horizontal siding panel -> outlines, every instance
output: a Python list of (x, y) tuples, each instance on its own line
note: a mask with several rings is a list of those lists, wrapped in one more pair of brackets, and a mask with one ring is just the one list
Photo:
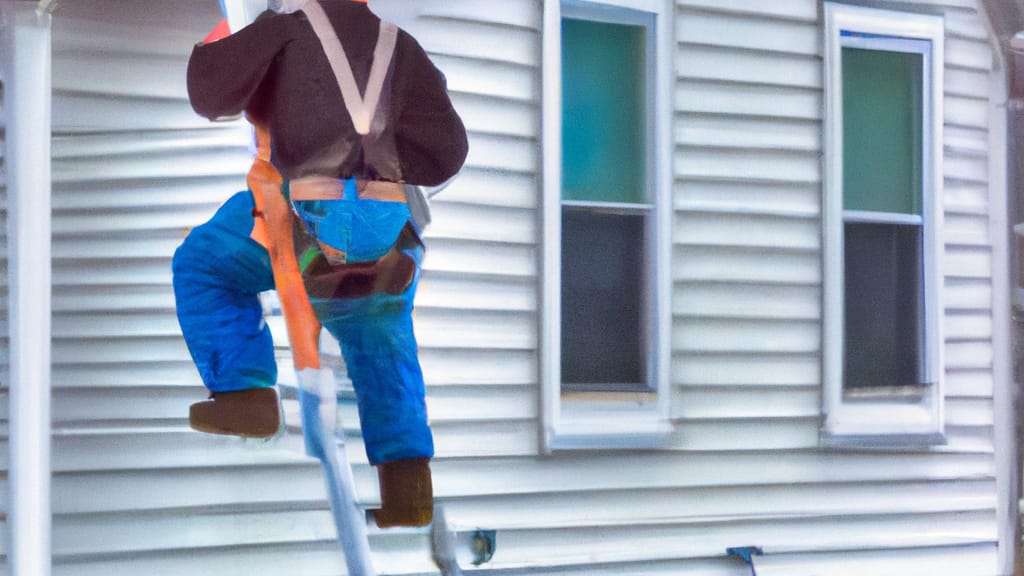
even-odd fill
[(982, 426), (991, 427), (994, 423), (993, 401), (989, 398), (947, 398), (945, 408), (947, 422), (952, 426)]
[(802, 121), (762, 118), (739, 118), (732, 116), (714, 116), (703, 114), (688, 114), (675, 117), (675, 144), (689, 147), (700, 146), (766, 150), (815, 151), (821, 150), (821, 125), (815, 121)]
[(504, 99), (521, 102), (535, 102), (540, 89), (540, 81), (532, 68), (518, 64), (489, 61), (483, 66), (478, 59), (437, 54), (432, 56), (431, 60), (445, 75), (449, 91), (455, 94), (463, 93)]
[(262, 465), (315, 462), (301, 454), (301, 439), (281, 438), (272, 443), (254, 441), (248, 444), (236, 437), (198, 433), (188, 430), (183, 420), (177, 432), (165, 431), (146, 433), (112, 433), (64, 432), (56, 429), (53, 441), (53, 469), (56, 474), (73, 472), (124, 471), (143, 469), (172, 469), (212, 467), (241, 467)]
[(960, 181), (983, 183), (988, 183), (988, 173), (989, 167), (987, 158), (974, 156), (954, 155), (947, 154), (944, 158), (943, 165), (943, 172), (946, 177), (954, 178)]
[(513, 278), (531, 278), (536, 276), (537, 272), (536, 248), (532, 246), (452, 240), (441, 238), (430, 239), (430, 252), (423, 265), (426, 275), (434, 271), (454, 274), (459, 273), (477, 277), (481, 276)]
[(568, 498), (558, 493), (521, 494), (473, 499), (453, 499), (445, 503), (446, 514), (456, 526), (524, 527), (538, 522), (535, 510), (545, 510), (543, 524), (549, 526), (567, 526), (613, 524), (626, 524), (640, 517), (647, 519), (712, 518), (741, 518), (785, 514), (793, 517), (810, 516), (831, 516), (985, 510), (994, 505), (994, 482), (982, 480), (977, 481), (894, 484), (878, 483), (843, 483), (758, 486), (755, 491), (746, 486), (713, 486), (694, 488), (637, 491), (617, 490), (586, 492)]
[(961, 154), (985, 158), (987, 154), (989, 144), (987, 131), (981, 129), (956, 126), (945, 126), (944, 131), (944, 141), (943, 146), (946, 154)]
[(80, 182), (68, 181), (54, 185), (53, 207), (57, 212), (76, 210), (86, 212), (119, 211), (180, 210), (189, 211), (205, 208), (207, 219), (219, 204), (235, 192), (246, 188), (244, 172), (215, 177), (192, 178), (183, 172), (169, 178), (120, 180), (115, 185), (107, 181)]
[(951, 178), (947, 177), (944, 186), (944, 205), (952, 207), (969, 207), (975, 210), (984, 210), (987, 214), (988, 200), (988, 191), (987, 182), (972, 182), (957, 178)]
[[(132, 512), (144, 510), (179, 510), (187, 508), (205, 508), (272, 505), (277, 507), (292, 506), (300, 508), (323, 504), (326, 498), (322, 474), (317, 461), (308, 458), (308, 462), (287, 465), (250, 467), (208, 467), (76, 472), (55, 474), (53, 480), (53, 509), (55, 514)], [(358, 470), (368, 477), (365, 483), (369, 487), (369, 470)]]
[(676, 216), (674, 239), (678, 244), (705, 246), (730, 246), (748, 248), (757, 247), (771, 249), (802, 251), (817, 251), (820, 246), (820, 225), (818, 221), (804, 218), (789, 219), (725, 213), (713, 214), (680, 214)]
[(790, 182), (796, 184), (815, 183), (821, 181), (821, 169), (818, 154), (767, 150), (747, 151), (687, 147), (677, 149), (675, 156), (675, 174), (677, 178), (698, 178), (730, 180), (746, 180), (776, 182)]
[(54, 93), (52, 124), (55, 133), (81, 133), (157, 130), (194, 129), (210, 126), (209, 121), (196, 115), (182, 99), (119, 97), (67, 91)]
[(137, 158), (145, 154), (177, 153), (190, 152), (201, 156), (205, 149), (232, 149), (248, 153), (252, 131), (248, 123), (242, 122), (214, 124), (209, 128), (201, 130), (190, 130), (154, 131), (101, 134), (58, 135), (54, 137), (51, 144), (54, 159), (89, 159), (110, 163), (110, 157), (125, 158)]
[(420, 352), (420, 360), (426, 382), (430, 384), (535, 384), (537, 379), (536, 370), (537, 354), (531, 350), (446, 349), (425, 349)]
[(507, 2), (503, 4), (501, 10), (491, 10), (483, 13), (477, 0), (447, 0), (443, 2), (435, 2), (425, 3), (421, 10), (421, 14), (425, 17), (481, 21), (513, 27), (522, 28), (539, 29), (541, 25), (541, 15), (532, 2)]
[(944, 392), (949, 396), (984, 398), (991, 398), (994, 392), (994, 385), (993, 376), (990, 370), (984, 369), (969, 369), (947, 370), (944, 381)]
[(674, 448), (694, 452), (726, 453), (744, 451), (761, 451), (768, 452), (782, 450), (815, 449), (819, 444), (819, 435), (820, 419), (817, 414), (810, 418), (756, 419), (733, 421), (720, 420), (716, 421), (684, 422), (678, 424), (670, 444)]
[(432, 221), (429, 228), (429, 239), (444, 238), (522, 244), (531, 244), (537, 237), (537, 215), (533, 209), (517, 209), (506, 207), (493, 207), (456, 203), (447, 203), (432, 210)]
[[(159, 154), (139, 154), (109, 155), (101, 157), (58, 158), (53, 160), (53, 179), (56, 184), (72, 181), (76, 182), (103, 181), (112, 186), (119, 180), (130, 180), (146, 178), (171, 178), (181, 175), (186, 166), (189, 177), (220, 176), (244, 174), (252, 163), (252, 154), (246, 148), (200, 147), (187, 150), (174, 150)], [(225, 196), (232, 191), (224, 190)]]
[(949, 341), (990, 340), (993, 334), (993, 324), (991, 315), (986, 313), (949, 313), (947, 307), (947, 313), (944, 319), (945, 338)]
[(139, 315), (149, 313), (157, 315), (174, 314), (175, 302), (172, 288), (168, 286), (142, 286), (112, 290), (108, 287), (96, 286), (76, 286), (60, 288), (54, 292), (53, 309), (56, 314), (71, 313), (107, 313)]
[(416, 29), (413, 34), (428, 53), (467, 57), (483, 60), (523, 65), (533, 65), (536, 61), (536, 47), (538, 39), (535, 33), (488, 22), (473, 22), (464, 20), (444, 19), (438, 18)]
[(822, 120), (823, 100), (821, 89), (815, 87), (803, 87), (769, 86), (746, 83), (726, 82), (709, 82), (705, 80), (690, 80), (683, 76), (676, 84), (674, 101), (677, 112), (721, 114), (814, 120)]
[(717, 208), (723, 211), (731, 211), (740, 213), (769, 214), (776, 213), (814, 215), (818, 214), (821, 200), (821, 189), (818, 183), (805, 184), (738, 182), (688, 179), (676, 182), (675, 188), (674, 209), (679, 210)]
[(511, 100), (503, 100), (488, 96), (452, 94), (452, 102), (459, 114), (467, 130), (477, 133), (495, 135), (505, 135), (517, 137), (533, 137), (536, 133), (536, 126), (540, 120), (536, 106), (531, 103)]
[(183, 523), (179, 515), (157, 512), (135, 513), (133, 524), (127, 525), (122, 514), (69, 515), (62, 517), (56, 522), (53, 536), (54, 554), (57, 558), (68, 556), (108, 553), (112, 551), (127, 555), (165, 550), (177, 550), (188, 549), (196, 551), (212, 547), (211, 542), (217, 542), (217, 546), (277, 545), (310, 541), (329, 541), (336, 538), (336, 531), (329, 511), (324, 509), (226, 513), (192, 510), (187, 522)]
[(180, 335), (172, 336), (139, 338), (141, 337), (127, 337), (120, 339), (107, 338), (101, 342), (91, 339), (57, 339), (54, 343), (52, 353), (54, 365), (71, 364), (89, 364), (134, 363), (145, 364), (149, 362), (164, 362), (180, 360), (188, 357), (188, 351)]
[(794, 451), (680, 454), (660, 452), (646, 454), (643, 466), (635, 466), (635, 454), (592, 453), (539, 459), (477, 459), (455, 460), (438, 459), (434, 465), (435, 487), (441, 497), (552, 492), (574, 493), (606, 489), (627, 490), (716, 486), (759, 486), (763, 484), (811, 484), (819, 482), (911, 482), (959, 480), (992, 480), (995, 472), (990, 455), (967, 454), (891, 453), (829, 453), (816, 450)]
[[(143, 229), (134, 233), (112, 232), (113, 238), (93, 235), (86, 237), (69, 235), (58, 233), (53, 236), (52, 249), (55, 258), (70, 261), (82, 262), (90, 259), (105, 260), (122, 259), (127, 262), (134, 260), (149, 260), (166, 259), (169, 268), (171, 257), (184, 238), (184, 227), (180, 227), (173, 222), (166, 222), (163, 230), (157, 228), (147, 235)], [(113, 218), (111, 224), (116, 226), (117, 218)]]
[[(502, 556), (494, 559), (493, 568), (527, 566), (532, 559), (551, 558), (546, 564), (581, 562), (582, 555), (588, 563), (632, 562), (683, 557), (712, 558), (738, 542), (755, 542), (769, 553), (803, 550), (832, 552), (878, 548), (907, 548), (927, 546), (963, 546), (995, 542), (995, 532), (990, 513), (975, 513), (880, 517), (846, 517), (841, 529), (837, 529), (834, 518), (806, 519), (771, 519), (738, 523), (701, 522), (690, 525), (661, 524), (649, 526), (630, 526), (627, 531), (621, 526), (591, 528), (582, 532), (577, 528), (539, 531), (502, 531)], [(600, 548), (593, 548), (582, 542), (601, 542)]]
[(287, 573), (317, 575), (344, 574), (344, 560), (335, 541), (314, 543), (243, 546), (202, 550), (180, 550), (143, 554), (133, 554), (92, 558), (74, 558), (63, 561), (56, 559), (54, 570), (62, 576), (108, 576), (116, 573), (128, 563), (132, 565), (132, 570), (154, 576), (179, 576), (184, 573), (191, 574), (217, 574), (221, 576), (246, 576), (256, 573), (278, 574)]
[(989, 30), (986, 24), (984, 15), (973, 10), (966, 11), (958, 10), (953, 11), (947, 11), (944, 15), (945, 25), (947, 36), (985, 41), (989, 41)]
[(712, 12), (700, 10), (689, 10), (682, 6), (676, 17), (676, 40), (688, 44), (742, 48), (750, 50), (817, 56), (821, 51), (821, 35), (814, 23), (783, 20), (773, 20), (725, 12)]
[(787, 387), (794, 386), (820, 386), (821, 376), (821, 364), (816, 354), (772, 355), (761, 355), (738, 353), (706, 354), (695, 353), (691, 354), (673, 354), (671, 371), (672, 381), (685, 385), (712, 386), (754, 386), (771, 385)]
[(821, 314), (820, 308), (821, 296), (819, 288), (807, 286), (782, 286), (745, 284), (737, 285), (718, 283), (688, 283), (675, 285), (673, 300), (673, 312), (676, 316), (688, 318), (761, 319), (786, 319), (800, 321), (820, 319)]
[(951, 94), (947, 94), (943, 101), (944, 113), (944, 121), (948, 124), (979, 129), (987, 129), (989, 121), (989, 111), (987, 99), (969, 98)]
[(818, 285), (821, 281), (820, 260), (818, 254), (804, 253), (790, 253), (766, 251), (762, 248), (741, 249), (725, 247), (689, 246), (674, 250), (673, 271), (676, 280), (768, 284)]
[(812, 576), (823, 565), (828, 565), (836, 576), (856, 576), (867, 574), (874, 576), (905, 576), (909, 574), (929, 575), (934, 574), (966, 574), (977, 573), (980, 566), (987, 573), (996, 573), (997, 557), (995, 543), (963, 546), (932, 547), (904, 550), (881, 550), (865, 552), (847, 551), (840, 555), (829, 552), (814, 554), (771, 554), (758, 562), (758, 572), (763, 576)]
[(986, 40), (961, 38), (954, 35), (947, 35), (944, 41), (946, 67), (952, 67), (982, 71), (990, 71), (994, 61), (991, 47)]
[(944, 346), (947, 369), (991, 369), (993, 358), (993, 345), (989, 342), (947, 342)]
[(991, 244), (989, 228), (989, 216), (985, 214), (964, 214), (947, 209), (944, 219), (945, 221), (944, 239), (947, 243), (968, 246), (987, 246)]
[(465, 166), (485, 169), (529, 173), (534, 173), (537, 169), (537, 156), (534, 142), (526, 139), (513, 140), (512, 138), (474, 133), (469, 133), (469, 150)]
[(991, 277), (992, 269), (991, 254), (989, 248), (985, 246), (977, 247), (973, 246), (947, 245), (943, 262), (944, 270), (946, 277), (985, 279)]
[(470, 385), (441, 385), (430, 387), (427, 398), (428, 412), (431, 422), (463, 422), (497, 420), (511, 420), (526, 421), (537, 417), (538, 409), (537, 391), (530, 386)]
[(820, 89), (822, 85), (822, 74), (821, 59), (814, 57), (793, 55), (761, 53), (730, 48), (730, 49), (715, 48), (687, 44), (681, 46), (677, 52), (675, 67), (678, 78), (692, 80), (696, 79), (705, 80), (738, 82), (774, 86), (783, 86)]
[(679, 420), (698, 420), (711, 421), (720, 419), (729, 420), (780, 418), (818, 418), (821, 403), (820, 392), (816, 387), (753, 386), (733, 387), (718, 386), (710, 387), (686, 386), (679, 388), (673, 398), (673, 417)]
[[(431, 200), (435, 210), (441, 211), (447, 202), (459, 202), (500, 207), (528, 208), (537, 206), (536, 187), (536, 179), (532, 174), (503, 172), (467, 167), (462, 170), (449, 187)], [(428, 227), (427, 236), (431, 233)]]
[[(54, 389), (52, 409), (53, 422), (58, 426), (66, 426), (78, 423), (112, 421), (126, 418), (124, 406), (132, 406), (130, 417), (137, 421), (184, 419), (188, 413), (188, 408), (191, 403), (204, 399), (206, 390), (199, 384), (197, 375), (192, 375), (196, 385), (154, 386), (141, 386), (129, 387), (114, 381), (107, 386), (60, 388)], [(118, 402), (111, 402), (110, 397), (118, 397)]]
[(138, 54), (79, 50), (55, 55), (53, 67), (53, 86), (56, 91), (66, 91), (138, 98), (181, 99), (186, 92), (186, 74), (187, 62), (177, 54), (158, 56), (154, 54)]
[(188, 357), (183, 357), (165, 362), (151, 361), (147, 362), (113, 363), (55, 363), (52, 373), (54, 386), (60, 386), (64, 383), (78, 387), (113, 387), (130, 386), (135, 388), (177, 386), (199, 386), (199, 377), (196, 369)]
[(754, 2), (747, 0), (677, 0), (676, 4), (680, 7), (695, 8), (702, 8), (713, 12), (732, 13), (768, 18), (774, 18), (807, 22), (815, 22), (818, 18), (818, 7), (816, 3), (805, 0), (780, 0), (768, 3)]
[[(693, 319), (673, 323), (673, 349), (682, 352), (736, 352), (786, 354), (814, 353), (820, 350), (821, 332), (819, 323), (778, 320), (757, 321), (753, 320)], [(766, 338), (764, 334), (771, 334), (771, 338)]]
[(945, 426), (946, 444), (936, 449), (950, 452), (995, 454), (994, 425), (955, 425), (947, 422)]
[(986, 279), (976, 279), (946, 278), (945, 285), (941, 296), (945, 299), (946, 306), (955, 310), (989, 310), (992, 299), (992, 283)]
[(455, 311), (466, 310), (535, 311), (538, 307), (536, 290), (533, 285), (525, 281), (507, 281), (485, 278), (475, 278), (465, 279), (437, 274), (426, 274), (421, 281), (416, 295), (415, 304), (417, 310), (432, 308)]
[(968, 97), (979, 100), (985, 100), (989, 99), (990, 83), (989, 70), (951, 68), (947, 66), (944, 70), (944, 93)]
[(534, 314), (508, 313), (504, 312), (467, 310), (455, 315), (434, 309), (419, 309), (415, 316), (417, 340), (421, 348), (482, 348), (498, 350), (515, 349), (534, 349), (537, 338), (535, 319)]

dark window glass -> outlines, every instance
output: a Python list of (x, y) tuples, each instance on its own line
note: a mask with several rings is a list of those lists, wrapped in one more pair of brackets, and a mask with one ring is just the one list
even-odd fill
[(922, 384), (923, 345), (922, 242), (922, 226), (847, 222), (845, 226), (845, 354), (844, 385), (847, 390), (883, 387), (898, 387)]
[(644, 326), (644, 295), (646, 279), (645, 234), (648, 217), (642, 214), (608, 213), (590, 209), (567, 206), (562, 211), (561, 306), (562, 385), (564, 390), (646, 390), (646, 342)]

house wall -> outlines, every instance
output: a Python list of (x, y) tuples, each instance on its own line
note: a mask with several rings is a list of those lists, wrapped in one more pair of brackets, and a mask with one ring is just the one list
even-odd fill
[(317, 463), (279, 445), (270, 448), (192, 432), (187, 425), (188, 405), (206, 397), (178, 330), (170, 281), (170, 258), (189, 227), (201, 223), (233, 192), (243, 188), (250, 157), (245, 125), (212, 125), (192, 113), (185, 95), (185, 66), (192, 46), (220, 19), (216, 1), (89, 0), (62, 4), (54, 18), (53, 183), (53, 574), (71, 576), (126, 574), (325, 574), (340, 565)]
[[(462, 175), (436, 201), (416, 319), (438, 456), (434, 464), (435, 493), (456, 525), (499, 530), (493, 568), (538, 567), (534, 573), (742, 575), (750, 571), (724, 554), (727, 546), (760, 545), (768, 555), (757, 562), (761, 574), (996, 574), (996, 472), (993, 454), (991, 245), (988, 215), (989, 45), (973, 1), (901, 2), (902, 7), (942, 12), (946, 19), (946, 376), (948, 445), (925, 451), (843, 451), (820, 449), (822, 55), (818, 1), (681, 0), (676, 7), (672, 411), (676, 431), (667, 450), (540, 454), (539, 341), (541, 0), (419, 0), (381, 0), (371, 5), (415, 34), (447, 76), (452, 96), (469, 129), (471, 152)], [(184, 95), (184, 67), (191, 45), (217, 21), (216, 3), (203, 0), (79, 0), (61, 6), (54, 24), (54, 573), (60, 576), (130, 574), (337, 574), (343, 571), (316, 461), (300, 456), (294, 432), (270, 447), (197, 434), (186, 427), (187, 406), (204, 394), (177, 329), (170, 286), (170, 256), (188, 227), (203, 221), (242, 182), (249, 158), (245, 125), (212, 126), (192, 114)], [(370, 536), (381, 573), (430, 573), (425, 532), (391, 531)], [(348, 448), (363, 505), (377, 504), (376, 480), (353, 429)], [(347, 406), (342, 415), (351, 429), (355, 415)], [(288, 371), (287, 350), (281, 349), (282, 374)]]
[[(846, 451), (819, 448), (821, 345), (822, 48), (820, 3), (812, 1), (765, 2), (689, 0), (676, 3), (675, 176), (672, 412), (677, 431), (667, 451), (536, 456), (537, 425), (531, 412), (522, 412), (517, 432), (457, 462), (441, 443), (437, 486), (454, 518), (499, 528), (499, 551), (493, 566), (562, 565), (564, 572), (654, 574), (739, 574), (740, 567), (722, 557), (727, 546), (759, 544), (770, 554), (758, 564), (779, 574), (996, 573), (996, 494), (993, 440), (992, 310), (988, 156), (992, 56), (984, 23), (973, 2), (908, 2), (899, 7), (944, 15), (947, 29), (945, 105), (946, 413), (947, 445), (930, 450)], [(495, 16), (476, 3), (423, 2), (422, 17), (407, 25), (440, 61), (471, 130), (472, 166), (515, 158), (522, 138), (539, 143), (539, 85), (513, 102), (490, 102), (478, 113), (479, 95), (505, 89), (516, 71), (516, 87), (539, 78), (539, 2), (508, 2), (529, 17), (513, 22)], [(432, 258), (445, 253), (458, 216), (463, 229), (477, 228), (462, 197), (489, 192), (459, 180), (436, 203), (445, 241), (432, 243)], [(541, 193), (537, 165), (525, 166), (534, 188), (527, 198), (534, 219), (503, 220), (534, 258), (542, 241), (535, 226)], [(518, 314), (502, 325), (466, 326), (487, 342), (507, 325), (535, 351), (537, 317), (524, 327)], [(478, 412), (480, 430), (509, 405), (497, 403)], [(490, 262), (520, 262), (518, 252), (485, 252)], [(419, 327), (429, 351), (434, 318), (421, 314)], [(533, 383), (516, 396), (525, 408), (535, 401)], [(440, 366), (430, 366), (433, 393), (444, 385)], [(495, 64), (512, 65), (507, 76), (493, 77)], [(484, 60), (459, 69), (470, 57)]]

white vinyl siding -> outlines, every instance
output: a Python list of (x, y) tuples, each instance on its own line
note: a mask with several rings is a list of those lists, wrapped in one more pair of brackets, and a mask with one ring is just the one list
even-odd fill
[[(726, 546), (759, 545), (758, 573), (782, 575), (995, 574), (996, 498), (992, 411), (991, 275), (987, 153), (991, 54), (983, 21), (969, 0), (903, 2), (944, 16), (947, 27), (945, 101), (946, 446), (922, 451), (839, 452), (820, 448), (822, 55), (818, 0), (677, 0), (675, 21), (673, 146), (671, 417), (676, 430), (664, 450), (541, 455), (540, 415), (541, 107), (542, 7), (535, 1), (443, 0), (370, 0), (379, 13), (397, 13), (446, 75), (453, 99), (469, 130), (471, 154), (460, 178), (434, 200), (425, 271), (414, 312), (438, 456), (433, 463), (435, 494), (456, 526), (498, 529), (498, 550), (489, 567), (542, 573), (731, 576), (748, 573), (739, 561), (725, 557)], [(212, 126), (194, 116), (184, 99), (183, 74), (189, 47), (216, 22), (216, 2), (101, 1), (63, 4), (55, 19), (55, 130), (55, 304), (60, 322), (55, 354), (55, 544), (57, 576), (140, 574), (338, 574), (344, 571), (316, 462), (298, 456), (294, 433), (275, 446), (251, 446), (188, 431), (187, 405), (204, 393), (173, 320), (169, 260), (186, 227), (198, 224), (240, 185), (249, 160), (245, 133)], [(430, 574), (425, 532), (395, 531), (370, 535), (378, 568), (384, 574)], [(342, 409), (359, 495), (367, 507), (377, 502), (376, 478), (358, 441), (354, 406)], [(291, 370), (283, 349), (280, 372)], [(172, 163), (190, 166), (184, 178)]]
[(293, 435), (267, 446), (192, 432), (187, 425), (188, 406), (206, 395), (180, 334), (175, 315), (170, 270), (171, 256), (189, 227), (199, 225), (230, 195), (242, 188), (251, 156), (245, 124), (213, 125), (193, 114), (185, 96), (185, 66), (191, 47), (219, 18), (216, 2), (106, 1), (61, 5), (54, 17), (53, 182), (53, 573), (59, 576), (210, 573), (229, 574), (329, 573), (342, 567), (317, 462), (301, 456)]

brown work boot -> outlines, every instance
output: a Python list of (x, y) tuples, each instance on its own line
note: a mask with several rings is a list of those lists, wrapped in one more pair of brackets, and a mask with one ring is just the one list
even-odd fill
[(431, 475), (428, 458), (398, 460), (378, 465), (378, 471), (382, 503), (382, 508), (373, 512), (378, 527), (383, 528), (402, 526), (418, 527), (430, 524), (433, 516), (433, 497)]
[(268, 387), (229, 392), (211, 393), (209, 400), (192, 404), (190, 408), (190, 426), (198, 431), (216, 434), (236, 435), (246, 437), (267, 438), (277, 433), (280, 425), (280, 411), (277, 394), (274, 388)]

